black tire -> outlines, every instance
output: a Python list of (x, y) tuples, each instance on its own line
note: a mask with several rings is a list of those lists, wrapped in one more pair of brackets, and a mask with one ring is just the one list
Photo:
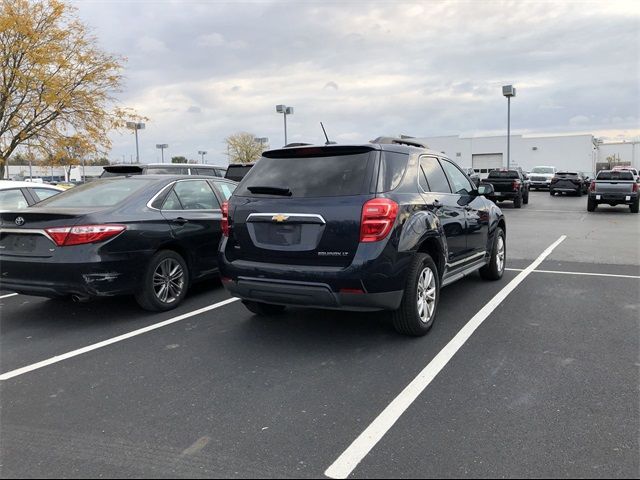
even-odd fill
[(555, 195), (554, 191), (550, 189), (549, 192), (550, 196), (554, 196)]
[[(437, 315), (437, 311), (440, 295), (440, 277), (436, 265), (431, 256), (425, 253), (417, 253), (407, 275), (404, 295), (400, 307), (392, 313), (393, 324), (397, 332), (411, 336), (423, 336), (430, 330)], [(423, 303), (423, 314), (427, 313), (427, 319), (420, 315), (418, 303), (420, 292), (425, 291), (422, 300), (424, 302), (429, 289), (435, 297), (431, 303)], [(430, 288), (426, 289), (422, 288), (426, 279)], [(431, 278), (425, 271), (430, 270)]]
[[(181, 255), (171, 250), (163, 250), (156, 253), (149, 262), (144, 273), (141, 290), (135, 294), (136, 301), (144, 309), (150, 311), (167, 311), (176, 308), (182, 301), (186, 295), (190, 278), (187, 264)], [(163, 262), (165, 267), (171, 267), (171, 271), (166, 271), (166, 275), (163, 274)], [(161, 276), (165, 281), (163, 290)], [(164, 292), (168, 292), (164, 301)]]
[(527, 205), (529, 202), (529, 192), (528, 190), (523, 198), (523, 204)]
[(522, 207), (523, 197), (522, 199), (522, 194), (519, 194), (513, 201), (514, 208), (520, 208)]
[(282, 305), (269, 304), (260, 302), (248, 301), (241, 301), (247, 309), (256, 315), (261, 316), (271, 316), (283, 313), (287, 307)]
[(636, 198), (636, 199), (633, 204), (630, 205), (630, 209), (631, 213), (639, 213), (640, 203), (640, 198)]
[[(502, 228), (498, 227), (496, 231), (492, 248), (491, 256), (488, 264), (481, 268), (479, 272), (482, 278), (486, 280), (497, 280), (501, 279), (504, 273), (504, 269), (506, 264), (506, 237)], [(502, 239), (502, 258), (499, 257), (499, 239)]]
[(576, 192), (576, 195), (579, 197), (581, 197), (583, 194), (581, 186)]
[(587, 207), (588, 212), (592, 212), (596, 209), (598, 204), (597, 203), (594, 199), (590, 197), (588, 200)]

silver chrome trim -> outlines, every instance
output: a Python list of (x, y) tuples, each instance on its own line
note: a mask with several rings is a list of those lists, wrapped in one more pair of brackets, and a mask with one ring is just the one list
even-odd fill
[(254, 218), (268, 218), (270, 219), (275, 216), (279, 215), (286, 216), (290, 218), (315, 218), (321, 221), (322, 224), (326, 224), (325, 219), (321, 215), (317, 214), (311, 214), (289, 213), (253, 213), (248, 216), (246, 220), (247, 222)]
[(5, 233), (9, 233), (32, 234), (36, 234), (43, 235), (55, 244), (55, 242), (49, 234), (43, 229), (33, 229), (11, 228), (0, 228), (0, 234)]
[(459, 265), (468, 262), (473, 259), (478, 258), (476, 257), (486, 256), (486, 249), (485, 251), (479, 252), (473, 255), (467, 257), (459, 261), (452, 263), (448, 263), (447, 265), (451, 267)]

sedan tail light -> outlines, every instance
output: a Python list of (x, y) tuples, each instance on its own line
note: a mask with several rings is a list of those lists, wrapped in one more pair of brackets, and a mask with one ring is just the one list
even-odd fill
[(69, 227), (59, 227), (44, 229), (57, 246), (68, 246), (93, 243), (104, 241), (117, 235), (124, 231), (127, 227), (123, 225), (107, 224), (109, 225), (89, 225)]
[(229, 237), (229, 228), (228, 209), (229, 205), (227, 201), (226, 201), (222, 203), (221, 208), (222, 215), (221, 224), (222, 233), (225, 237)]
[(380, 241), (386, 238), (392, 229), (398, 213), (398, 204), (390, 199), (382, 198), (376, 198), (366, 202), (363, 206), (361, 221), (360, 242), (367, 243)]

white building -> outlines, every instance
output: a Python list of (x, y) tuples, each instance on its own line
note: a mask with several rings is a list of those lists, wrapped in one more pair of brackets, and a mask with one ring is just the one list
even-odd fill
[[(511, 135), (511, 166), (519, 166), (528, 171), (537, 166), (554, 166), (562, 170), (574, 170), (586, 172), (596, 172), (598, 163), (605, 162), (607, 157), (614, 155), (621, 163), (640, 168), (640, 142), (636, 141), (613, 143), (601, 143), (592, 135), (535, 136)], [(490, 169), (506, 167), (507, 157), (507, 136), (478, 137), (444, 136), (420, 138), (418, 140), (427, 144), (429, 148), (443, 152), (463, 167), (471, 167), (485, 173)]]
[[(53, 177), (56, 179), (65, 180), (65, 169), (62, 167), (57, 167), (34, 165), (32, 167), (20, 165), (12, 165), (9, 163), (5, 170), (5, 177), (14, 180), (20, 180), (27, 179), (31, 176), (36, 179), (40, 178), (49, 179)], [(87, 177), (98, 177), (103, 171), (103, 166), (84, 166), (84, 175)], [(69, 180), (81, 181), (83, 170), (81, 166), (76, 166), (71, 168)]]

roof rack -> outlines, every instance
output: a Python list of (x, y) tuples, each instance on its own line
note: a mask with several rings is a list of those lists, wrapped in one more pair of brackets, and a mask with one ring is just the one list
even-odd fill
[(379, 144), (394, 144), (411, 146), (415, 147), (429, 149), (428, 145), (419, 141), (413, 139), (390, 137), (386, 137), (382, 136), (370, 141), (370, 143)]

